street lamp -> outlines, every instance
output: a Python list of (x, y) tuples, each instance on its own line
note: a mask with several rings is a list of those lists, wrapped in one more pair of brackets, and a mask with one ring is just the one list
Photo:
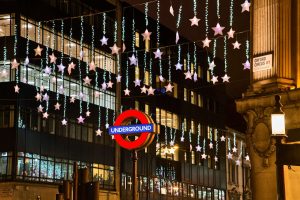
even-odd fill
[(284, 200), (285, 198), (284, 177), (283, 165), (280, 161), (280, 157), (279, 155), (281, 143), (282, 139), (288, 137), (285, 133), (285, 115), (283, 111), (282, 110), (282, 105), (280, 101), (281, 97), (279, 95), (275, 95), (275, 107), (271, 115), (272, 135), (273, 139), (274, 137), (276, 142), (275, 144), (276, 148), (276, 171), (277, 191), (277, 200)]

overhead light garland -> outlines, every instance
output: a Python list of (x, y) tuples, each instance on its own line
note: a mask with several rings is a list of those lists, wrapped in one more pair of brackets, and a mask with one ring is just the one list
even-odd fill
[(210, 141), (209, 146), (210, 149), (213, 149), (213, 133), (212, 132), (213, 130), (210, 126), (209, 128), (209, 137)]
[(181, 131), (182, 129), (181, 134), (181, 136), (180, 141), (183, 142), (184, 142), (185, 137), (184, 139), (185, 124), (184, 121), (183, 123), (182, 121)]
[(126, 48), (125, 41), (125, 17), (123, 12), (122, 23), (122, 52), (124, 52)]
[(13, 54), (14, 58), (11, 64), (11, 68), (16, 70), (15, 74), (16, 86), (15, 84), (14, 89), (15, 93), (19, 93), (20, 89), (18, 83), (19, 85), (19, 64), (21, 63), (18, 63), (16, 58), (17, 54), (17, 46), (18, 40), (17, 36), (18, 38), (17, 31), (17, 24), (15, 24), (14, 27), (14, 39)]
[(214, 36), (221, 35), (223, 35), (223, 32), (222, 32), (225, 27), (223, 27), (219, 24), (220, 18), (220, 8), (219, 10), (220, 5), (220, 1), (218, 0), (217, 1), (217, 14), (218, 22), (216, 26), (212, 28), (214, 31)]
[(194, 61), (193, 59), (194, 65), (194, 70), (193, 79), (195, 83), (198, 79), (197, 70), (197, 52), (196, 54), (197, 50), (197, 47), (195, 42), (193, 43), (194, 47), (194, 51), (193, 56), (194, 54)]
[(182, 6), (183, 5), (180, 5), (177, 18), (176, 23), (176, 36), (175, 43), (177, 44), (180, 38), (178, 30), (180, 25), (181, 20)]
[(232, 155), (233, 156), (231, 152), (231, 141), (229, 137), (228, 136), (227, 142), (228, 140), (228, 152), (227, 157), (228, 159), (232, 159)]
[[(215, 162), (218, 162), (218, 157), (219, 147), (218, 140), (216, 140), (216, 146), (215, 150), (216, 148), (215, 153), (215, 157), (214, 158)], [(218, 138), (218, 130), (216, 130), (216, 138)]]
[(168, 78), (169, 82), (167, 86), (165, 86), (166, 92), (172, 92), (172, 90), (174, 86), (172, 86), (171, 81), (172, 83), (171, 70), (171, 56), (169, 53), (168, 58)]
[(181, 59), (181, 45), (178, 45), (178, 52), (177, 57), (178, 61), (176, 65), (175, 64), (176, 70), (182, 70), (182, 64), (180, 63)]
[(222, 78), (224, 83), (225, 82), (229, 82), (230, 77), (227, 75), (227, 70), (228, 66), (227, 59), (227, 38), (228, 37), (224, 36), (224, 68), (225, 66), (224, 70), (225, 74)]
[(128, 89), (129, 85), (129, 76), (128, 69), (129, 71), (128, 67), (129, 68), (128, 64), (129, 65), (127, 60), (126, 65), (126, 85), (125, 83), (126, 89), (124, 90), (125, 96), (129, 96), (130, 94), (130, 90)]
[(150, 37), (152, 33), (153, 32), (149, 32), (148, 29), (148, 2), (146, 2), (145, 5), (145, 11), (144, 9), (145, 17), (145, 23), (146, 29), (144, 33), (142, 33), (143, 39), (146, 43), (150, 41)]
[(187, 64), (187, 72), (183, 74), (185, 74), (185, 79), (190, 79), (191, 80), (192, 79), (192, 75), (190, 71), (190, 55), (189, 48), (188, 46), (187, 58), (187, 62), (186, 60)]
[[(79, 84), (80, 92), (79, 96), (80, 104), (79, 102), (80, 106), (80, 114), (79, 112), (80, 116), (77, 119), (77, 120), (79, 124), (83, 124), (85, 119), (85, 118), (82, 117), (82, 102), (84, 98), (84, 94), (81, 92), (83, 91), (82, 80), (81, 63), (81, 60), (80, 59), (78, 63), (79, 77), (79, 81), (80, 79)], [(83, 28), (84, 29), (83, 25), (84, 21), (83, 16), (81, 16), (80, 21), (80, 33), (81, 31), (80, 38), (80, 51), (82, 54), (83, 48), (83, 42), (84, 32)], [(82, 59), (82, 55), (81, 54), (81, 59)]]
[(191, 133), (192, 135), (192, 131), (190, 128), (189, 133), (189, 147), (190, 149), (188, 150), (192, 151), (193, 150), (192, 143), (192, 138)]
[(201, 131), (201, 127), (200, 122), (197, 127), (197, 143), (196, 150), (197, 152), (201, 152), (200, 139)]
[(231, 31), (227, 32), (228, 36), (228, 39), (233, 38), (234, 38), (234, 33), (236, 32), (232, 29), (233, 25), (233, 23), (234, 9), (233, 11), (234, 5), (234, 0), (230, 0), (230, 13), (229, 20), (230, 30)]
[(250, 70), (250, 67), (249, 56), (250, 58), (249, 53), (249, 48), (250, 44), (249, 46), (249, 41), (247, 38), (246, 43), (246, 50), (245, 48), (246, 54), (246, 60), (244, 64), (243, 62), (244, 70), (248, 70), (246, 69)]
[(102, 39), (100, 41), (102, 46), (108, 45), (107, 44), (109, 38), (106, 38), (106, 13), (103, 13), (102, 17), (103, 21), (102, 20), (103, 35)]
[(202, 153), (203, 152), (201, 156), (201, 158), (205, 160), (207, 158), (206, 151), (206, 139), (204, 136), (203, 140), (203, 144), (202, 151), (203, 149)]
[(201, 19), (197, 18), (197, 0), (193, 0), (193, 9), (194, 17), (188, 20), (192, 21), (191, 22), (191, 26), (198, 26), (198, 24), (200, 20)]

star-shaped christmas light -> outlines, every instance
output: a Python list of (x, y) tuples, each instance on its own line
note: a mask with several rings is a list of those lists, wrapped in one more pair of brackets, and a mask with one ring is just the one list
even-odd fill
[(87, 75), (83, 80), (85, 85), (90, 85), (91, 81), (91, 80)]
[(203, 48), (208, 47), (208, 49), (211, 41), (212, 40), (207, 39), (209, 38), (207, 36), (205, 40), (202, 40), (203, 46)]
[(188, 72), (184, 73), (185, 75), (185, 79), (190, 79), (191, 81), (192, 77), (192, 73), (191, 75), (190, 71), (186, 71)]
[(251, 4), (251, 3), (248, 2), (248, 0), (244, 0), (246, 1), (242, 4), (241, 3), (242, 11), (240, 12), (248, 11), (249, 12), (250, 11), (249, 8)]
[(198, 76), (196, 72), (194, 72), (193, 77), (194, 82), (196, 82), (198, 80)]
[(110, 128), (109, 127), (109, 124), (107, 122), (105, 125), (106, 129)]
[(182, 66), (184, 66), (182, 64), (178, 62), (175, 66), (176, 68), (176, 70), (182, 70)]
[(57, 58), (54, 54), (53, 52), (50, 56), (49, 54), (50, 62), (51, 63), (56, 63)]
[(239, 166), (241, 165), (239, 164), (241, 164), (239, 159), (237, 160), (236, 161), (236, 165)]
[(118, 74), (116, 77), (116, 80), (119, 84), (121, 81), (121, 77), (123, 77)]
[(158, 49), (154, 52), (153, 53), (155, 54), (155, 58), (157, 58), (161, 59), (161, 57), (163, 53), (163, 52), (160, 51), (160, 49)]
[(44, 112), (43, 114), (43, 118), (47, 119), (49, 115), (47, 112)]
[(107, 89), (107, 85), (104, 81), (101, 85), (102, 90), (106, 90)]
[(41, 48), (38, 44), (37, 48), (34, 49), (35, 53), (35, 56), (41, 56), (41, 51), (42, 53), (43, 48)]
[(250, 159), (249, 155), (246, 155), (245, 158), (246, 161), (250, 161)]
[(107, 84), (107, 88), (112, 88), (114, 83), (110, 80), (109, 81)]
[(148, 91), (148, 95), (154, 95), (155, 88), (154, 90), (151, 85), (148, 90), (146, 91)]
[(76, 119), (78, 120), (78, 124), (83, 124), (85, 119), (85, 117), (84, 119), (81, 115)]
[(226, 74), (222, 77), (221, 77), (223, 80), (223, 82), (229, 82), (230, 77)]
[(42, 99), (42, 97), (40, 93), (37, 93), (35, 97), (36, 99), (36, 101), (41, 101)]
[(24, 61), (24, 64), (25, 66), (29, 64), (29, 60), (28, 56), (27, 56)]
[(237, 151), (237, 149), (234, 145), (234, 149), (233, 147), (232, 152), (236, 153)]
[(65, 66), (61, 63), (56, 67), (58, 67), (58, 71), (63, 73), (64, 72)]
[(46, 88), (42, 85), (41, 84), (40, 91), (41, 92), (43, 92), (45, 89)]
[(15, 93), (19, 93), (20, 89), (18, 85), (15, 85), (14, 88)]
[(139, 89), (141, 89), (141, 93), (142, 93), (146, 94), (147, 92), (147, 88), (145, 86), (144, 84), (144, 86)]
[(20, 63), (18, 63), (16, 59), (13, 59), (12, 63), (11, 61), (11, 69), (18, 69), (18, 67)]
[(159, 79), (162, 83), (163, 82), (165, 81), (164, 77), (161, 75), (160, 74)]
[(99, 128), (94, 132), (96, 132), (96, 136), (102, 136), (102, 132)]
[(165, 87), (166, 88), (166, 92), (172, 92), (172, 89), (175, 87), (170, 84), (172, 83), (168, 83), (168, 85), (163, 87)]
[(193, 18), (189, 19), (191, 22), (191, 26), (195, 26), (193, 25), (198, 26), (198, 24), (200, 20), (200, 19), (195, 16)]
[(250, 71), (250, 63), (247, 59), (245, 63), (243, 63), (244, 69), (244, 70), (249, 69)]
[(214, 69), (216, 66), (213, 60), (210, 64), (209, 62), (209, 70), (212, 70), (210, 71), (214, 70)]
[(42, 105), (39, 105), (37, 109), (39, 113), (42, 113), (44, 108), (43, 107)]
[(236, 43), (232, 43), (233, 47), (233, 49), (240, 49), (240, 45), (242, 44), (237, 41), (234, 42)]
[(55, 110), (60, 110), (60, 106), (62, 105), (57, 102), (54, 106), (55, 108)]
[(174, 140), (171, 140), (170, 142), (170, 146), (174, 146)]
[(111, 48), (110, 46), (111, 52), (112, 50), (111, 54), (115, 54), (118, 55), (119, 53), (120, 48), (116, 46), (118, 45), (114, 44)]
[(201, 151), (201, 148), (199, 144), (196, 146), (196, 151), (199, 152)]
[(150, 40), (150, 36), (152, 33), (153, 32), (149, 32), (147, 28), (144, 33), (142, 33), (143, 38), (143, 42), (145, 40)]
[(86, 117), (90, 117), (91, 112), (88, 110), (86, 112)]
[(212, 149), (213, 149), (213, 143), (211, 141), (209, 144), (209, 148)]
[(96, 66), (94, 62), (95, 61), (91, 61), (89, 64), (89, 71), (96, 71)]
[(75, 97), (73, 95), (70, 99), (70, 103), (75, 103)]
[(45, 70), (44, 68), (44, 73), (50, 75), (52, 71), (52, 69), (50, 67), (46, 66)]
[(108, 38), (104, 37), (106, 36), (104, 34), (102, 38), (100, 41), (102, 46), (107, 45)]
[(137, 64), (137, 60), (134, 54), (131, 55), (133, 56), (129, 57), (130, 63), (130, 65), (132, 65), (136, 66)]
[(202, 159), (206, 159), (207, 157), (207, 156), (204, 152), (201, 156)]
[(218, 76), (213, 76), (211, 80), (213, 83), (214, 85), (217, 81), (218, 83)]
[(214, 36), (219, 35), (217, 34), (223, 35), (223, 32), (222, 32), (225, 27), (221, 27), (219, 23), (218, 22), (216, 26), (212, 28), (214, 31)]
[(220, 138), (221, 141), (224, 142), (225, 142), (226, 139), (223, 134)]
[(234, 38), (234, 35), (235, 31), (231, 28), (229, 32), (227, 32), (228, 36), (228, 39), (233, 38)]
[(227, 156), (229, 158), (227, 159), (232, 159), (232, 157), (233, 155), (229, 152)]
[(127, 88), (124, 90), (125, 96), (129, 96), (130, 94), (130, 90)]
[(183, 142), (184, 142), (184, 136), (181, 136), (180, 141)]
[(72, 61), (68, 66), (68, 74), (70, 75), (72, 71), (72, 69), (75, 69), (76, 63), (75, 65)]
[(49, 101), (49, 96), (46, 92), (43, 96), (43, 101), (47, 101), (45, 102)]
[(64, 118), (61, 122), (63, 126), (66, 126), (67, 124), (66, 118), (65, 120)]
[(135, 85), (135, 87), (140, 86), (141, 80), (139, 79), (135, 79), (135, 81), (133, 81)]

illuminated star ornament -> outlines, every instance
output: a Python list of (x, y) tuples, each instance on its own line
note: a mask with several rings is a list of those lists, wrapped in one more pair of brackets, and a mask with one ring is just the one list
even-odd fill
[(246, 155), (245, 157), (246, 161), (250, 161), (250, 159), (249, 155)]
[(211, 141), (209, 144), (209, 148), (212, 149), (213, 149), (213, 143)]
[(218, 157), (216, 155), (214, 158), (215, 162), (218, 162)]
[(214, 70), (214, 69), (216, 66), (213, 60), (209, 65), (209, 70), (212, 70), (210, 71)]
[(111, 54), (115, 54), (118, 55), (119, 53), (120, 48), (116, 46), (118, 45), (114, 44), (111, 48), (110, 46), (111, 52), (112, 50)]
[(18, 69), (18, 67), (20, 63), (17, 62), (15, 58), (11, 63), (11, 68), (14, 69)]
[(229, 158), (227, 159), (232, 159), (232, 157), (233, 155), (229, 152), (227, 156)]
[(35, 97), (36, 99), (36, 101), (41, 101), (42, 97), (40, 93), (37, 93)]
[(110, 128), (109, 127), (109, 124), (107, 122), (105, 125), (106, 129)]
[(14, 88), (15, 93), (19, 93), (20, 89), (18, 85), (15, 85)]
[(102, 131), (99, 129), (97, 129), (96, 132), (96, 136), (102, 136)]
[(89, 71), (96, 71), (96, 67), (94, 62), (92, 60), (89, 64)]
[(218, 83), (218, 76), (213, 76), (211, 80), (213, 83), (214, 85), (217, 81)]
[(70, 103), (75, 103), (75, 97), (73, 95), (70, 99)]
[(129, 57), (130, 63), (130, 65), (132, 65), (136, 66), (137, 64), (137, 60), (134, 54), (131, 55), (133, 56)]
[(46, 111), (44, 114), (43, 112), (43, 118), (47, 119), (49, 115)]
[(212, 40), (209, 40), (206, 36), (206, 39), (204, 40), (202, 40), (203, 46), (203, 48), (208, 47), (209, 49), (209, 45), (211, 41)]
[(169, 144), (171, 145), (169, 146), (174, 146), (174, 141), (172, 139)]
[(40, 106), (37, 108), (39, 113), (42, 113), (44, 108), (43, 109), (42, 105), (38, 105)]
[(191, 22), (191, 26), (198, 26), (199, 21), (201, 20), (195, 16), (193, 18), (189, 19)]
[(144, 86), (139, 89), (141, 89), (141, 93), (142, 93), (146, 94), (147, 92), (147, 88), (145, 86), (144, 84)]
[(148, 90), (146, 91), (148, 91), (148, 95), (154, 95), (155, 88), (154, 90), (151, 85)]
[(35, 53), (35, 56), (41, 56), (41, 51), (42, 53), (43, 48), (41, 48), (38, 44), (37, 48), (34, 49)]
[(129, 96), (130, 94), (130, 90), (127, 88), (124, 90), (125, 96)]
[(107, 38), (103, 35), (102, 39), (100, 41), (102, 46), (107, 45), (108, 38)]
[(201, 149), (200, 145), (197, 145), (196, 147), (196, 151), (199, 152), (201, 151)]
[(55, 109), (56, 110), (60, 110), (60, 106), (61, 106), (58, 102), (54, 105)]
[(176, 70), (182, 70), (182, 64), (178, 62), (175, 66), (176, 68)]
[(27, 56), (24, 61), (24, 64), (25, 66), (29, 64), (29, 60), (28, 56)]
[(195, 83), (198, 79), (198, 76), (196, 72), (195, 72), (193, 76), (194, 81)]
[(224, 82), (229, 82), (230, 77), (226, 74), (222, 77), (223, 81)]
[(154, 52), (153, 53), (155, 54), (155, 58), (157, 58), (161, 59), (161, 57), (163, 53), (163, 52), (160, 51), (160, 49), (158, 49)]
[(191, 81), (192, 77), (192, 73), (191, 75), (190, 71), (186, 71), (188, 72), (184, 73), (185, 75), (185, 79), (190, 79)]
[(50, 67), (46, 66), (45, 70), (44, 68), (44, 73), (50, 75), (52, 70)]
[(235, 31), (231, 28), (229, 32), (227, 32), (228, 36), (228, 39), (233, 38), (234, 38), (234, 35)]
[(221, 27), (219, 23), (218, 22), (216, 26), (212, 28), (214, 31), (214, 36), (219, 35), (217, 34), (223, 35), (223, 32), (222, 32), (225, 27)]
[(114, 83), (111, 81), (110, 80), (107, 84), (107, 88), (112, 88)]
[(240, 49), (241, 42), (240, 44), (237, 40), (235, 43), (232, 43), (233, 47), (233, 49)]
[(235, 153), (237, 152), (237, 148), (235, 147), (231, 150)]
[(107, 88), (107, 85), (104, 81), (101, 85), (101, 89), (104, 90), (108, 89)]
[(86, 85), (90, 85), (91, 81), (91, 79), (87, 76), (83, 79), (84, 81), (85, 86)]
[(221, 141), (224, 142), (225, 142), (226, 139), (223, 134), (220, 138)]
[(248, 0), (244, 0), (246, 1), (242, 4), (241, 3), (242, 11), (241, 10), (242, 14), (244, 11), (248, 11), (249, 13), (249, 8), (251, 4), (251, 3), (248, 2)]
[(163, 82), (165, 81), (164, 77), (161, 75), (160, 74), (159, 79), (162, 83)]
[(152, 33), (153, 32), (149, 32), (147, 28), (143, 34), (142, 32), (143, 40), (143, 41), (148, 40), (150, 40), (150, 36)]
[(49, 101), (49, 96), (46, 92), (43, 96), (43, 101), (47, 101), (45, 102)]
[(91, 112), (89, 110), (87, 111), (86, 112), (86, 117), (90, 117)]
[(121, 77), (123, 77), (118, 74), (116, 78), (116, 79), (119, 84), (121, 81)]
[(239, 166), (241, 165), (239, 164), (241, 164), (239, 159), (237, 160), (236, 161), (236, 165)]
[(206, 159), (207, 157), (207, 156), (204, 152), (201, 156), (202, 159)]
[(136, 81), (133, 81), (135, 85), (135, 87), (140, 86), (141, 80), (137, 79), (134, 80)]
[(76, 63), (75, 65), (72, 61), (68, 66), (68, 70), (69, 76), (71, 73), (73, 68), (74, 70), (76, 65)]
[(174, 86), (172, 86), (169, 82), (167, 86), (163, 86), (166, 88), (166, 92), (172, 92), (172, 90)]
[(243, 63), (244, 69), (245, 70), (249, 69), (250, 71), (250, 63), (247, 59), (245, 63)]
[(67, 121), (64, 119), (61, 121), (62, 125), (66, 126), (67, 125)]
[(184, 142), (184, 138), (183, 135), (180, 139), (181, 142)]
[(65, 67), (61, 62), (60, 65), (56, 66), (58, 67), (58, 71), (63, 73), (65, 68)]
[(51, 63), (56, 63), (57, 57), (56, 58), (53, 52), (50, 56), (49, 54), (50, 62)]
[(85, 117), (84, 119), (81, 115), (76, 119), (78, 120), (78, 124), (83, 124), (84, 122)]

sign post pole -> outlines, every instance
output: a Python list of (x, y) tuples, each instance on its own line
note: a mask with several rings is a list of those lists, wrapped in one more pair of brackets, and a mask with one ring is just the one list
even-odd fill
[(133, 168), (132, 175), (133, 188), (132, 193), (132, 200), (138, 200), (138, 188), (137, 171), (137, 162), (138, 158), (137, 156), (137, 152), (138, 151), (134, 150), (132, 152), (132, 170)]

